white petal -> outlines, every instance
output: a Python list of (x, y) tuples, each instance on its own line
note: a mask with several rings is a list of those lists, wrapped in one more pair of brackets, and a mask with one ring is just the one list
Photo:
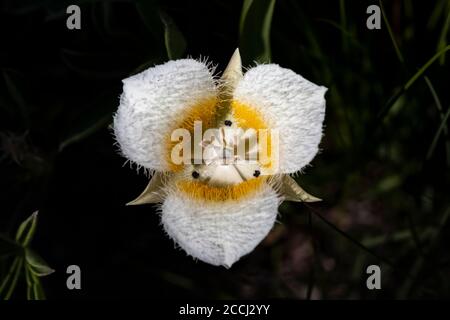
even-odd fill
[(168, 170), (167, 162), (165, 156), (166, 139), (171, 133), (172, 127), (187, 108), (194, 105), (200, 101), (216, 98), (217, 92), (212, 73), (205, 64), (192, 59), (183, 59), (165, 63), (146, 70), (140, 73), (123, 80), (123, 92), (120, 99), (120, 105), (114, 119), (114, 131), (123, 155), (134, 162), (147, 168), (162, 171)]
[(221, 265), (229, 267), (244, 255), (252, 251), (264, 238), (273, 227), (278, 211), (279, 199), (276, 193), (270, 186), (266, 185), (259, 191), (252, 196), (238, 200), (221, 202), (205, 202), (188, 198), (182, 193), (169, 193), (162, 206), (161, 220), (167, 234), (184, 250), (193, 257), (213, 265)]
[(269, 124), (270, 128), (279, 130), (279, 173), (292, 173), (301, 169), (311, 161), (318, 151), (318, 146), (322, 136), (322, 125), (325, 113), (325, 100), (324, 95), (327, 89), (323, 86), (319, 86), (305, 79), (291, 70), (283, 68), (275, 64), (266, 64), (250, 69), (239, 83), (234, 93), (234, 99), (258, 110)]

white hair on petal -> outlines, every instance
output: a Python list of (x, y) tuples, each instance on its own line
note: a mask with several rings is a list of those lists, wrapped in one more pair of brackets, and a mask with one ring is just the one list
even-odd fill
[(168, 171), (168, 165), (165, 155), (166, 140), (171, 126), (179, 120), (180, 115), (189, 107), (203, 100), (217, 99), (218, 93), (214, 78), (212, 66), (192, 59), (181, 59), (168, 62), (151, 68), (123, 80), (124, 85), (119, 107), (114, 116), (114, 136), (120, 148), (120, 152), (124, 157), (145, 168), (161, 171)]
[(242, 199), (217, 202), (193, 199), (182, 193), (176, 192), (174, 188), (168, 187), (165, 200), (160, 206), (161, 222), (168, 236), (176, 243), (189, 255), (196, 259), (215, 265), (229, 267), (243, 256), (250, 252), (262, 241), (272, 228), (278, 214), (278, 207), (282, 200), (272, 187), (266, 183), (262, 189)]
[(270, 129), (279, 129), (279, 173), (294, 173), (305, 167), (314, 157), (318, 151), (318, 146), (322, 137), (322, 126), (325, 114), (325, 100), (324, 96), (327, 88), (317, 85), (288, 69), (283, 68), (275, 64), (261, 64), (248, 70), (234, 91), (234, 99), (258, 110), (269, 124)]

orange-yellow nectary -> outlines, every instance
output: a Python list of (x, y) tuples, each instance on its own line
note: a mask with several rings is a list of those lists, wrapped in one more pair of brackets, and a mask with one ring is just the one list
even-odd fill
[[(224, 119), (232, 119), (236, 126), (244, 130), (250, 129), (259, 130), (267, 130), (269, 127), (262, 115), (254, 108), (236, 101), (232, 101), (225, 107), (221, 105), (215, 100), (207, 100), (196, 104), (189, 108), (187, 112), (180, 116), (180, 121), (174, 125), (173, 130), (178, 129), (187, 129), (191, 134), (191, 138), (193, 138), (194, 130), (194, 123), (199, 120), (202, 124), (202, 128), (203, 132), (208, 129), (220, 127)], [(220, 186), (209, 183), (207, 179), (203, 180), (195, 179), (199, 175), (192, 176), (188, 174), (183, 174), (183, 171), (192, 170), (192, 165), (188, 164), (176, 164), (171, 160), (172, 148), (181, 141), (172, 141), (169, 133), (167, 145), (167, 156), (171, 171), (175, 173), (180, 173), (177, 184), (177, 189), (195, 199), (201, 199), (207, 201), (224, 201), (229, 199), (235, 200), (246, 196), (260, 189), (263, 184), (267, 181), (267, 177), (256, 175), (250, 179), (239, 180), (234, 184), (229, 184)], [(269, 162), (260, 165), (263, 167), (270, 167), (271, 163), (270, 159), (271, 155), (272, 145), (271, 136), (267, 135), (263, 146), (260, 139), (258, 142), (258, 152), (263, 149), (269, 157)]]

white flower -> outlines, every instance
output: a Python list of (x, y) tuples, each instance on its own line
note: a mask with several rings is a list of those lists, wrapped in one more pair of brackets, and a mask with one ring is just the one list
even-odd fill
[[(299, 171), (311, 161), (318, 151), (325, 111), (325, 87), (316, 85), (290, 70), (274, 64), (259, 65), (250, 69), (243, 76), (239, 52), (237, 49), (220, 80), (216, 80), (211, 69), (205, 63), (190, 59), (172, 61), (148, 69), (138, 74), (125, 79), (119, 107), (114, 119), (114, 132), (123, 156), (154, 173), (144, 193), (129, 204), (161, 203), (161, 221), (167, 234), (190, 255), (210, 264), (229, 267), (241, 257), (254, 249), (272, 228), (276, 219), (280, 202), (284, 200), (299, 201), (318, 201), (300, 188), (289, 175)], [(170, 157), (175, 143), (170, 139), (174, 129), (183, 128), (193, 132), (195, 121), (202, 121), (203, 130), (210, 128), (259, 129), (277, 130), (279, 139), (269, 142), (271, 161), (268, 165), (257, 162), (238, 164), (223, 164), (221, 160), (234, 159), (229, 153), (243, 142), (242, 136), (236, 135), (210, 143), (203, 141), (199, 142), (206, 150), (203, 164), (175, 164)], [(272, 155), (277, 150), (277, 159)]]

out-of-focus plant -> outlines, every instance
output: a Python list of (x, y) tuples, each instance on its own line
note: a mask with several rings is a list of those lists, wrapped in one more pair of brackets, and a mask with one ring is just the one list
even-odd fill
[(45, 299), (45, 295), (40, 278), (49, 275), (55, 271), (47, 265), (43, 258), (30, 248), (30, 244), (34, 236), (37, 226), (38, 216), (38, 212), (36, 211), (24, 221), (20, 225), (16, 233), (14, 240), (4, 234), (0, 234), (0, 259), (8, 259), (12, 260), (8, 271), (0, 277), (0, 299), (9, 300), (12, 296), (20, 279), (25, 277), (27, 289), (27, 300), (41, 300)]
[[(28, 212), (33, 205), (45, 209), (46, 221), (39, 226), (48, 238), (59, 237), (41, 252), (56, 266), (75, 260), (88, 266), (90, 275), (97, 280), (82, 290), (85, 295), (143, 296), (250, 298), (350, 299), (359, 298), (430, 298), (450, 296), (449, 267), (450, 190), (449, 70), (450, 2), (446, 0), (429, 2), (406, 0), (377, 1), (215, 0), (196, 2), (165, 0), (104, 1), (92, 0), (75, 1), (82, 9), (82, 30), (64, 31), (67, 1), (49, 0), (44, 2), (30, 1), (5, 1), (0, 6), (0, 20), (10, 27), (1, 29), (0, 122), (0, 185), (9, 191), (4, 194), (0, 226), (10, 234), (20, 212)], [(164, 249), (171, 246), (156, 224), (148, 208), (123, 209), (122, 205), (136, 190), (120, 187), (130, 183), (127, 175), (120, 176), (121, 160), (116, 156), (107, 127), (117, 106), (122, 79), (166, 60), (203, 54), (222, 64), (238, 44), (246, 66), (256, 61), (276, 63), (300, 73), (310, 80), (328, 87), (326, 125), (321, 154), (298, 180), (325, 201), (312, 206), (285, 203), (280, 209), (283, 219), (259, 248), (230, 270), (209, 269), (199, 263), (188, 263), (182, 254)], [(27, 262), (22, 244), (2, 236), (0, 242), (0, 273), (1, 299), (6, 297), (18, 269), (14, 298), (19, 297), (26, 278), (24, 266)], [(370, 264), (381, 265), (383, 290), (367, 291), (364, 269)], [(365, 23), (367, 5), (382, 6), (381, 30), (368, 30)], [(67, 291), (65, 287), (48, 283), (48, 295), (61, 297)], [(100, 250), (91, 243), (108, 244), (115, 241), (114, 250)], [(117, 277), (113, 287), (108, 287), (111, 277)], [(154, 261), (154, 252), (165, 258)], [(11, 268), (8, 283), (3, 281)], [(68, 205), (74, 196), (78, 202)], [(77, 237), (81, 229), (86, 236)]]
[(271, 61), (271, 56), (270, 33), (273, 13), (275, 6), (275, 0), (264, 0), (258, 1), (248, 0), (244, 0), (241, 12), (239, 29), (240, 39), (240, 46), (243, 56), (244, 66), (255, 61), (261, 63), (267, 63)]

